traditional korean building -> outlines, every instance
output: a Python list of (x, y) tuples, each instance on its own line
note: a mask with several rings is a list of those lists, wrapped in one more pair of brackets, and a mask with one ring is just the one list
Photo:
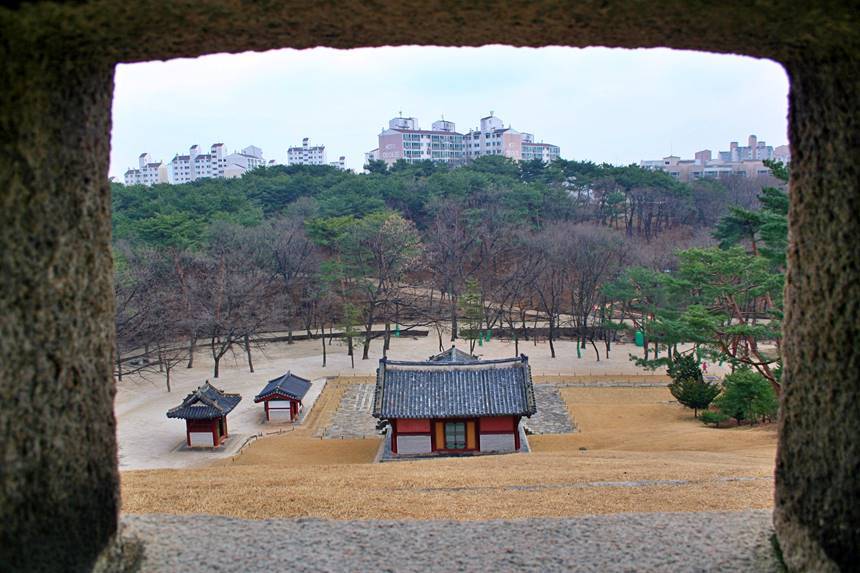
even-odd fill
[(228, 437), (227, 420), (226, 415), (232, 411), (241, 400), (241, 396), (237, 394), (229, 394), (211, 385), (207, 380), (206, 383), (187, 395), (181, 404), (167, 412), (167, 418), (186, 419), (187, 446), (199, 446), (217, 447)]
[(453, 348), (424, 362), (411, 362), (380, 359), (373, 406), (373, 417), (390, 422), (391, 451), (395, 455), (413, 455), (445, 453), (513, 452), (521, 449), (520, 424), (522, 417), (530, 417), (536, 410), (530, 367), (526, 356), (497, 360), (481, 360)]
[(266, 420), (279, 419), (285, 419), (291, 421), (295, 421), (303, 407), (302, 400), (311, 386), (311, 381), (288, 372), (280, 377), (269, 381), (262, 391), (254, 399), (255, 403), (263, 402), (265, 407)]

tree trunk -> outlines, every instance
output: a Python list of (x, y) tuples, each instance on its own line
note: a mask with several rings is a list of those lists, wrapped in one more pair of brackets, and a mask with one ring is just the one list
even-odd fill
[(249, 335), (245, 333), (244, 338), (244, 345), (247, 356), (247, 359), (250, 373), (254, 373), (254, 369), (252, 359), (252, 355), (250, 346)]
[(197, 335), (195, 331), (190, 338), (189, 345), (189, 352), (188, 350), (189, 357), (186, 368), (190, 369), (193, 368), (194, 355), (196, 349)]
[(216, 380), (219, 376), (220, 356), (215, 356), (214, 359), (214, 369), (213, 376)]
[(386, 321), (385, 326), (385, 331), (383, 349), (383, 356), (387, 358), (387, 352), (390, 347), (390, 343), (391, 333), (390, 322)]
[(167, 392), (170, 393), (171, 391), (171, 385), (170, 374), (172, 369), (169, 365), (166, 369), (166, 382)]
[(457, 298), (452, 292), (450, 295), (451, 302), (450, 306), (451, 316), (451, 341), (454, 342), (458, 335), (458, 319)]
[(367, 327), (364, 335), (362, 355), (362, 360), (367, 360), (369, 357), (369, 350), (372, 337), (372, 324)]
[(588, 339), (592, 345), (596, 355), (597, 362), (601, 361), (600, 360), (600, 357), (598, 348), (593, 338)]

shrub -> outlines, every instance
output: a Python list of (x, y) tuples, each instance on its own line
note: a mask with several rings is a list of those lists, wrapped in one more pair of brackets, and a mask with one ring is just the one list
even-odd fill
[(768, 380), (761, 375), (748, 368), (740, 368), (725, 378), (723, 393), (713, 402), (722, 414), (735, 419), (739, 422), (746, 421), (755, 422), (761, 419), (774, 419), (778, 410), (778, 401), (773, 388)]
[(682, 356), (676, 353), (673, 362), (666, 371), (674, 381), (669, 385), (670, 393), (684, 406), (694, 409), (694, 417), (698, 417), (698, 410), (707, 408), (721, 390), (718, 384), (704, 380), (696, 359), (693, 355)]
[(706, 381), (700, 378), (698, 379), (685, 379), (672, 382), (669, 386), (670, 391), (675, 398), (683, 405), (694, 410), (694, 417), (698, 417), (698, 409), (706, 409), (720, 392), (719, 383)]
[(717, 411), (708, 410), (703, 412), (699, 419), (706, 424), (711, 424), (717, 427), (720, 423), (729, 419), (729, 416)]

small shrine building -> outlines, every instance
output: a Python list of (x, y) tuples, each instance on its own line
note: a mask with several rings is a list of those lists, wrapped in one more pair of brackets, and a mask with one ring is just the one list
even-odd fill
[(228, 436), (227, 414), (232, 411), (241, 400), (241, 395), (226, 393), (210, 384), (208, 380), (204, 384), (188, 394), (181, 404), (167, 411), (167, 417), (186, 420), (186, 440), (189, 447), (203, 446), (208, 447), (219, 447)]
[(289, 371), (282, 376), (269, 381), (260, 393), (254, 399), (255, 403), (264, 402), (266, 421), (279, 420), (295, 421), (298, 417), (303, 408), (302, 400), (312, 385), (311, 381), (296, 375)]

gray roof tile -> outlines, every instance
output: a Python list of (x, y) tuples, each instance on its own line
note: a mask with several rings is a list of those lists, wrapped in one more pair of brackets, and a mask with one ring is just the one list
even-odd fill
[(241, 396), (237, 394), (229, 394), (211, 385), (207, 380), (204, 385), (189, 393), (180, 405), (167, 411), (167, 418), (179, 418), (196, 420), (218, 418), (227, 414), (241, 401)]
[(297, 400), (301, 400), (305, 395), (311, 386), (311, 381), (288, 372), (280, 377), (269, 381), (262, 391), (253, 399), (256, 404), (270, 397), (278, 395), (285, 396)]
[(373, 415), (378, 418), (448, 418), (511, 415), (531, 416), (536, 410), (530, 370), (527, 357), (523, 355), (518, 358), (457, 363), (435, 361), (419, 362), (408, 362), (380, 360), (374, 399)]

